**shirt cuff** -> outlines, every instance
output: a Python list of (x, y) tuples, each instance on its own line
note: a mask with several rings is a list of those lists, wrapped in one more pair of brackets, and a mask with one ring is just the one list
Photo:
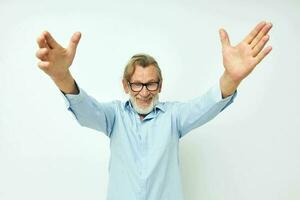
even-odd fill
[(61, 91), (61, 93), (64, 99), (65, 103), (67, 107), (68, 108), (69, 108), (74, 105), (78, 104), (83, 101), (83, 100), (87, 94), (86, 94), (84, 90), (77, 86), (79, 93), (77, 94), (66, 94)]
[(235, 90), (235, 92), (231, 95), (225, 98), (222, 97), (222, 93), (221, 91), (220, 84), (218, 83), (214, 85), (211, 90), (212, 96), (215, 102), (226, 102), (230, 101), (232, 102), (234, 98), (235, 98), (237, 94), (237, 90)]

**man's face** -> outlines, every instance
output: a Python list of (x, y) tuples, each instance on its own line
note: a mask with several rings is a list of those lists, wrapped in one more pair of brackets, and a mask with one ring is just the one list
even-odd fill
[[(133, 74), (130, 81), (131, 87), (130, 86), (126, 80), (123, 80), (123, 86), (126, 93), (129, 93), (131, 102), (132, 103), (135, 110), (140, 114), (147, 114), (152, 111), (155, 105), (157, 104), (158, 100), (158, 93), (160, 93), (161, 89), (161, 82), (159, 83), (158, 84), (159, 80), (156, 67), (154, 65), (150, 65), (144, 68), (144, 67), (137, 65)], [(147, 84), (148, 88), (147, 90), (146, 86), (147, 85), (142, 86), (141, 84)], [(141, 87), (143, 88), (139, 91), (138, 92), (140, 86)], [(151, 91), (148, 90), (149, 88)]]

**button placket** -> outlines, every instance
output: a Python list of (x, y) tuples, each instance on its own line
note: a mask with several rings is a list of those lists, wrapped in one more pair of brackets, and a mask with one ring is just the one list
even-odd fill
[(146, 138), (147, 130), (146, 125), (147, 127), (147, 121), (140, 121), (139, 126), (140, 124), (139, 131), (140, 143), (139, 150), (140, 148), (141, 161), (140, 165), (141, 164), (140, 168), (141, 172), (140, 177), (140, 190), (142, 191), (141, 196), (142, 198), (140, 199), (146, 199), (147, 191), (147, 179), (146, 175), (147, 159), (147, 146)]

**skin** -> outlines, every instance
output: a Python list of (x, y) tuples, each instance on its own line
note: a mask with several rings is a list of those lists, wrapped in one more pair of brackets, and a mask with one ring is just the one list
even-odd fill
[(74, 59), (76, 52), (77, 47), (81, 37), (81, 33), (78, 32), (74, 33), (70, 40), (68, 47), (64, 48), (59, 44), (54, 39), (49, 32), (45, 31), (37, 38), (37, 41), (39, 48), (36, 53), (36, 57), (40, 60), (37, 65), (43, 71), (50, 76), (50, 77), (59, 88), (62, 91), (67, 94), (78, 94), (79, 92), (76, 87), (75, 82), (69, 70), (70, 67)]
[(227, 33), (224, 29), (220, 29), (219, 33), (222, 45), (223, 65), (225, 69), (223, 74), (220, 79), (220, 86), (222, 93), (223, 98), (224, 98), (230, 95), (235, 91), (242, 80), (246, 78), (263, 59), (271, 52), (272, 48), (271, 46), (264, 48), (269, 39), (268, 33), (272, 27), (272, 23), (267, 23), (264, 21), (256, 25), (256, 27), (236, 46), (232, 46)]
[[(137, 104), (140, 108), (145, 108), (149, 107), (153, 100), (153, 98), (161, 92), (162, 85), (162, 81), (160, 81), (159, 88), (155, 91), (148, 91), (145, 86), (144, 86), (140, 92), (135, 92), (131, 90), (127, 82), (127, 80), (123, 79), (122, 83), (123, 85), (124, 91), (136, 100)], [(141, 83), (158, 82), (159, 78), (158, 77), (157, 71), (154, 65), (150, 65), (146, 67), (144, 67), (137, 65), (136, 67), (135, 65), (135, 70), (130, 80), (131, 83)], [(144, 115), (140, 115), (140, 118), (142, 119), (146, 116)]]
[[(223, 99), (233, 94), (239, 85), (272, 50), (272, 46), (265, 47), (269, 39), (268, 33), (272, 27), (272, 24), (263, 21), (258, 24), (255, 27), (238, 45), (234, 46), (231, 45), (228, 34), (224, 29), (220, 29), (219, 32), (222, 45), (222, 51), (224, 72), (220, 78), (220, 86)], [(39, 46), (36, 56), (40, 61), (38, 64), (39, 68), (48, 74), (61, 91), (67, 94), (78, 94), (79, 92), (75, 84), (75, 82), (69, 70), (75, 56), (77, 47), (81, 37), (81, 33), (79, 32), (74, 33), (70, 40), (68, 47), (65, 48), (56, 42), (49, 32), (45, 31), (38, 37), (37, 42)], [(138, 65), (132, 77), (132, 81), (137, 81), (145, 83), (158, 76), (152, 66), (143, 68)], [(154, 94), (147, 91), (145, 87), (138, 93), (132, 92), (123, 81), (123, 86), (126, 93), (133, 96), (138, 99), (138, 104), (143, 107), (147, 106)], [(158, 93), (161, 91), (161, 84), (159, 88)], [(150, 98), (148, 101), (144, 100)]]

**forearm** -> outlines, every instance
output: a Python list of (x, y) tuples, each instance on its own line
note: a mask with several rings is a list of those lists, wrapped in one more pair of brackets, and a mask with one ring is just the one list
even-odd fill
[(220, 79), (220, 87), (222, 94), (222, 98), (225, 98), (231, 95), (235, 92), (237, 88), (240, 83), (240, 81), (233, 81), (230, 77), (226, 72), (225, 70), (224, 72)]
[(68, 72), (64, 77), (59, 79), (57, 78), (51, 77), (54, 82), (61, 91), (66, 94), (78, 94), (79, 92), (79, 91), (75, 83), (75, 81), (70, 72)]

